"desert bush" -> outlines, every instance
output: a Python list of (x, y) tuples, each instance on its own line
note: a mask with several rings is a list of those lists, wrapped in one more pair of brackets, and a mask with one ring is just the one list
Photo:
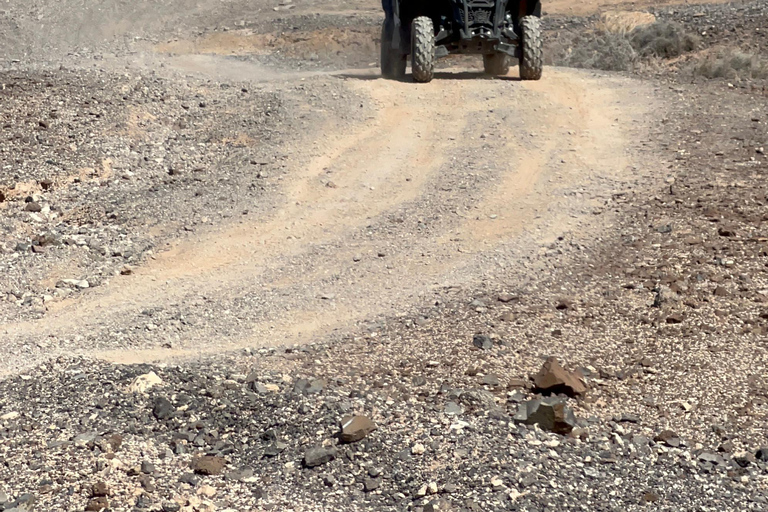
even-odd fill
[[(636, 17), (631, 19), (621, 19), (623, 25), (611, 18), (601, 21), (596, 28), (579, 34), (569, 33), (560, 35), (547, 49), (552, 64), (570, 67), (597, 69), (609, 71), (629, 71), (635, 69), (638, 63), (648, 63), (655, 59), (670, 59), (695, 50), (698, 44), (698, 38), (686, 32), (681, 25), (664, 21), (639, 24), (643, 20)], [(636, 27), (629, 29), (631, 22), (636, 23)]]
[(583, 34), (567, 41), (560, 41), (558, 46), (553, 48), (553, 64), (569, 67), (605, 70), (606, 71), (626, 71), (631, 70), (636, 60), (636, 53), (625, 36), (605, 31), (596, 31)]
[(693, 64), (691, 70), (694, 75), (708, 78), (749, 79), (759, 79), (768, 78), (768, 62), (755, 55), (736, 51), (733, 51), (716, 55), (712, 55), (697, 61)]
[(664, 21), (658, 21), (650, 24), (638, 26), (628, 33), (629, 42), (638, 55), (643, 58), (648, 57), (673, 58), (696, 49), (699, 43), (698, 37), (688, 33), (680, 24)]

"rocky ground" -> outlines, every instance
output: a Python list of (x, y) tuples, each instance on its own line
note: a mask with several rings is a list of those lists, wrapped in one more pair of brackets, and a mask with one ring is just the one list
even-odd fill
[[(765, 173), (768, 139), (768, 100), (761, 79), (691, 77), (677, 61), (638, 70), (637, 83), (653, 87), (662, 107), (637, 136), (635, 178), (598, 201), (579, 203), (592, 227), (570, 230), (522, 255), (518, 264), (460, 287), (440, 286), (392, 314), (297, 345), (249, 348), (180, 362), (116, 365), (86, 357), (57, 357), (34, 367), (13, 367), (0, 385), (0, 510), (229, 511), (282, 510), (608, 510), (768, 510), (768, 246)], [(371, 20), (358, 39), (375, 30), (375, 6), (365, 4), (352, 14), (333, 4), (320, 16), (309, 15), (315, 4), (258, 5), (259, 21), (245, 20), (237, 1), (208, 12), (190, 0), (183, 15), (114, 28), (126, 42), (122, 48), (84, 31), (80, 40), (58, 39), (68, 66), (52, 69), (36, 52), (44, 40), (25, 28), (57, 13), (51, 3), (29, 10), (8, 4), (3, 20), (18, 36), (0, 39), (7, 61), (0, 78), (2, 125), (0, 187), (0, 301), (1, 334), (14, 325), (31, 330), (29, 354), (62, 353), (34, 336), (56, 305), (110, 286), (110, 280), (137, 272), (178, 240), (247, 217), (269, 217), (313, 137), (312, 126), (364, 124), (376, 107), (341, 79), (318, 76), (265, 81), (179, 76), (173, 55), (153, 73), (132, 57), (160, 43), (177, 56), (234, 45), (220, 37), (224, 27), (271, 35), (266, 41), (241, 32), (234, 44), (252, 44), (237, 59), (284, 67), (302, 61), (301, 70), (368, 64), (367, 49), (352, 60), (286, 33), (290, 25), (343, 48), (358, 44), (336, 37), (356, 18)], [(761, 18), (766, 2), (659, 8), (656, 17), (684, 23), (709, 49), (730, 47), (765, 56)], [(203, 302), (147, 311), (110, 329), (124, 328), (137, 348), (159, 328), (187, 334), (204, 322), (220, 333), (236, 327), (213, 291), (202, 290)], [(545, 375), (567, 379), (550, 389), (537, 374), (551, 355), (568, 370)], [(596, 17), (548, 20), (552, 34), (597, 21)], [(371, 222), (366, 230), (394, 230)]]

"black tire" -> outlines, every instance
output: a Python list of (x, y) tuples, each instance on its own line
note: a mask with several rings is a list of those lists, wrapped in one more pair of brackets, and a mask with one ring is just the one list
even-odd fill
[(405, 76), (407, 61), (407, 56), (397, 50), (392, 48), (392, 43), (395, 29), (394, 22), (385, 20), (382, 25), (381, 36), (380, 61), (381, 71), (382, 76), (389, 79), (399, 79)]
[(426, 83), (431, 81), (434, 76), (435, 58), (435, 41), (434, 26), (430, 17), (421, 16), (414, 19), (412, 25), (412, 45), (411, 49), (412, 57), (412, 67), (413, 77), (416, 82)]
[(494, 54), (483, 55), (484, 70), (486, 74), (497, 76), (503, 76), (508, 74), (510, 69), (509, 57), (505, 54), (501, 52), (498, 52)]
[(519, 62), (520, 76), (521, 80), (538, 80), (542, 77), (543, 61), (543, 42), (540, 24), (540, 18), (531, 15), (522, 17), (520, 21), (521, 33), (521, 49)]

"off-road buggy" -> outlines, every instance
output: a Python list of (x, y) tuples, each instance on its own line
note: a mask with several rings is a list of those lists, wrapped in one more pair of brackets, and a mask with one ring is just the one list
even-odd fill
[(381, 46), (381, 70), (384, 77), (397, 79), (405, 75), (408, 55), (411, 55), (413, 77), (416, 82), (429, 82), (433, 78), (436, 59), (452, 54), (479, 54), (483, 56), (485, 73), (496, 75), (506, 75), (509, 70), (511, 57), (519, 60), (520, 78), (526, 80), (538, 80), (542, 73), (542, 39), (540, 26), (541, 4), (539, 0), (382, 0), (386, 16), (382, 29)]

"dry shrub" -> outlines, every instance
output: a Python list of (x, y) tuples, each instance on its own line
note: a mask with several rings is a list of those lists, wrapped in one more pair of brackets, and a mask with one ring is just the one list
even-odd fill
[(673, 23), (658, 21), (647, 23), (650, 19), (633, 12), (635, 16), (622, 18), (606, 18), (598, 24), (598, 28), (577, 33), (560, 34), (547, 48), (548, 59), (552, 64), (570, 67), (596, 69), (610, 71), (629, 71), (635, 69), (638, 63), (648, 63), (655, 59), (667, 59), (676, 57), (695, 49), (698, 42), (696, 37), (686, 33), (682, 26)]
[(640, 27), (647, 26), (657, 21), (653, 14), (645, 12), (623, 11), (609, 11), (601, 14), (600, 20), (597, 24), (598, 30), (615, 34), (624, 35)]
[(696, 49), (699, 43), (698, 37), (686, 32), (683, 26), (676, 23), (660, 21), (651, 24), (637, 27), (628, 34), (629, 39), (632, 46), (640, 57), (674, 58)]
[(570, 44), (568, 49), (560, 56), (558, 64), (569, 67), (605, 70), (606, 71), (626, 71), (631, 70), (636, 60), (636, 53), (625, 36), (603, 31), (599, 31), (583, 37), (576, 37)]
[(692, 73), (697, 76), (702, 76), (708, 78), (751, 79), (761, 79), (768, 78), (768, 63), (756, 55), (735, 51), (733, 51), (707, 57), (694, 63), (692, 67)]

